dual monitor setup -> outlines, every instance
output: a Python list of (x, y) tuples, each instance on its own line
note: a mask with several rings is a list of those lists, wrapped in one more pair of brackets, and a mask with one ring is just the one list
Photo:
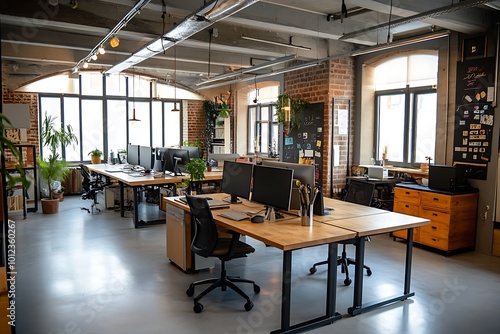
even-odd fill
[(189, 162), (191, 158), (199, 158), (198, 148), (190, 146), (183, 146), (180, 148), (173, 148), (157, 147), (155, 148), (144, 146), (129, 144), (127, 148), (127, 163), (134, 166), (140, 166), (147, 170), (154, 170), (174, 175), (181, 175), (185, 170), (184, 166)]
[[(300, 209), (300, 199), (299, 188), (296, 184), (296, 179), (302, 184), (315, 185), (315, 169), (313, 165), (301, 165), (301, 164), (264, 160), (261, 165), (255, 165), (250, 163), (231, 161), (225, 161), (223, 168), (223, 177), (221, 185), (221, 191), (230, 195), (229, 203), (242, 203), (238, 198), (250, 199), (266, 206), (266, 219), (270, 220), (274, 211), (287, 211)], [(322, 200), (322, 196), (317, 196), (314, 213), (323, 215)]]

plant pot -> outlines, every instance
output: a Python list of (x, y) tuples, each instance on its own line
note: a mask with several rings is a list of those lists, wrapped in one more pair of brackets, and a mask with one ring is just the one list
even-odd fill
[(64, 200), (63, 193), (64, 192), (53, 192), (53, 199), (58, 199), (61, 203)]
[(53, 214), (58, 212), (59, 203), (59, 199), (54, 199), (44, 198), (42, 199), (41, 200), (42, 210), (43, 214)]
[(94, 164), (100, 164), (101, 162), (101, 156), (99, 155), (91, 155), (91, 163)]

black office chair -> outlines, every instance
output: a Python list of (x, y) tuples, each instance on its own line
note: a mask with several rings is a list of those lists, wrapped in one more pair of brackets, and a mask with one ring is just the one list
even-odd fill
[(90, 209), (81, 206), (81, 210), (85, 210), (89, 213), (93, 213), (94, 207), (97, 211), (101, 211), (97, 206), (98, 202), (97, 201), (97, 197), (98, 193), (103, 191), (105, 184), (98, 178), (93, 178), (90, 174), (89, 170), (85, 165), (79, 164), (81, 176), (83, 177), (82, 182), (82, 193), (81, 197), (84, 201), (89, 199), (93, 201)]
[(191, 212), (193, 224), (195, 228), (195, 234), (191, 246), (191, 250), (198, 255), (205, 257), (218, 257), (221, 261), (221, 273), (219, 278), (211, 278), (191, 283), (186, 293), (190, 297), (194, 295), (195, 286), (203, 284), (212, 284), (194, 298), (194, 305), (193, 309), (195, 313), (200, 313), (203, 309), (203, 305), (198, 301), (203, 297), (216, 288), (220, 287), (222, 291), (226, 291), (227, 286), (247, 300), (244, 306), (246, 311), (250, 311), (253, 307), (253, 303), (246, 294), (235, 285), (234, 282), (251, 283), (256, 294), (260, 293), (260, 287), (253, 281), (236, 277), (231, 277), (226, 275), (225, 262), (237, 258), (245, 257), (256, 250), (253, 247), (239, 240), (240, 234), (233, 231), (228, 231), (233, 236), (230, 238), (220, 237), (206, 198), (185, 195)]
[[(344, 201), (350, 202), (363, 205), (370, 206), (372, 203), (375, 186), (375, 184), (356, 180), (350, 180)], [(353, 281), (349, 278), (348, 265), (356, 265), (356, 260), (347, 257), (346, 245), (355, 243), (355, 239), (350, 239), (345, 241), (339, 242), (344, 246), (341, 255), (337, 257), (337, 266), (341, 265), (341, 272), (344, 273), (346, 277), (344, 281), (344, 285), (349, 286)], [(314, 264), (309, 270), (311, 275), (317, 271), (317, 266), (327, 264), (327, 261), (322, 261)], [(368, 277), (372, 275), (371, 267), (364, 265), (362, 266), (366, 269)], [(369, 237), (367, 237), (368, 241)]]

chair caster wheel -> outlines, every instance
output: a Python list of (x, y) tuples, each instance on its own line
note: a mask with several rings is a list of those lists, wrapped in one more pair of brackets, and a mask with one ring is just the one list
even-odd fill
[(254, 283), (253, 289), (255, 294), (256, 292), (256, 294), (260, 293), (260, 286), (259, 286), (255, 284)]
[(193, 307), (193, 311), (196, 313), (201, 313), (204, 307), (203, 306), (201, 303), (195, 303)]
[(311, 267), (309, 270), (310, 274), (314, 274), (317, 270), (317, 268), (315, 267)]
[(349, 278), (346, 278), (344, 281), (344, 285), (347, 286), (349, 286), (352, 282), (353, 281)]
[(248, 303), (245, 303), (244, 307), (246, 311), (250, 311), (253, 307), (254, 306), (253, 302), (249, 300), (249, 301), (246, 302)]
[(194, 286), (190, 286), (186, 291), (187, 296), (192, 297), (194, 294)]
[(372, 273), (371, 269), (367, 269), (367, 275), (370, 276), (372, 275)]

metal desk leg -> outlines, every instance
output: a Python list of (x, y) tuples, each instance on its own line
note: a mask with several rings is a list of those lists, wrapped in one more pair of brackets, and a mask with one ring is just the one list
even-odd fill
[(354, 291), (353, 306), (347, 310), (350, 315), (355, 315), (361, 313), (362, 302), (363, 284), (363, 275), (364, 255), (365, 241), (365, 237), (357, 237), (355, 243), (356, 249), (355, 254), (356, 266), (355, 264), (354, 287)]
[(337, 271), (337, 259), (338, 247), (337, 243), (330, 243), (328, 246), (328, 262), (327, 285), (326, 315), (326, 318), (331, 319), (333, 323), (333, 321), (341, 318), (340, 314), (335, 312), (336, 300), (336, 293)]
[(407, 230), (407, 237), (406, 254), (405, 273), (404, 294), (406, 295), (410, 293), (411, 270), (412, 261), (413, 235), (414, 230), (415, 229), (411, 228)]
[(139, 208), (138, 197), (139, 197), (138, 194), (137, 187), (132, 187), (133, 192), (134, 210), (133, 215), (134, 227), (137, 228), (139, 227), (138, 208)]
[(123, 217), (124, 217), (124, 184), (121, 182), (119, 182), (120, 191), (119, 189), (120, 195), (120, 216)]

